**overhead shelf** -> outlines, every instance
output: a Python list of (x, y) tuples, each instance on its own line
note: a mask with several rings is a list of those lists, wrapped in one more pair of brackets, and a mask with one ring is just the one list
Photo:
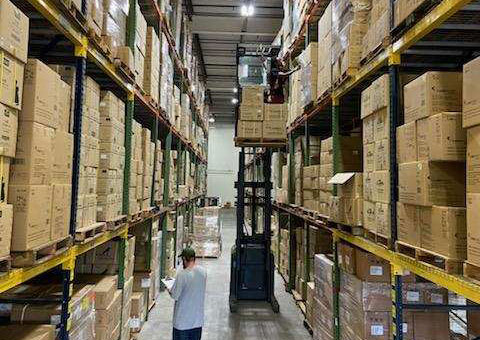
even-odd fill
[(474, 281), (463, 276), (450, 274), (441, 269), (427, 263), (421, 262), (402, 254), (388, 249), (378, 244), (359, 236), (352, 235), (328, 226), (328, 219), (325, 217), (321, 219), (313, 219), (310, 215), (302, 213), (299, 209), (293, 206), (285, 205), (273, 204), (278, 209), (303, 219), (310, 224), (326, 230), (330, 231), (335, 238), (345, 241), (379, 257), (384, 259), (397, 269), (411, 272), (441, 286), (474, 302), (480, 303), (480, 285)]

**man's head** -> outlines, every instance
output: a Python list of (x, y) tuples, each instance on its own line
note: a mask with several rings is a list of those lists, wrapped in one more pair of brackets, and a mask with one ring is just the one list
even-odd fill
[(190, 247), (185, 247), (179, 257), (183, 258), (182, 259), (183, 264), (184, 268), (188, 268), (190, 267), (195, 263), (196, 257), (194, 249)]

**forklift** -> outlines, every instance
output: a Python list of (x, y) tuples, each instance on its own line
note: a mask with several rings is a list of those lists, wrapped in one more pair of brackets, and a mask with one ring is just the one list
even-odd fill
[[(236, 229), (236, 241), (231, 253), (231, 274), (229, 304), (231, 313), (237, 312), (240, 301), (264, 301), (269, 303), (276, 314), (281, 310), (274, 293), (274, 257), (271, 251), (271, 243), (272, 233), (271, 229), (272, 199), (271, 163), (273, 146), (259, 144), (258, 146), (244, 146), (240, 145), (238, 178), (234, 185), (237, 191)], [(241, 87), (248, 85), (264, 85), (266, 89), (264, 95), (264, 102), (280, 104), (284, 102), (283, 86), (288, 77), (293, 72), (281, 72), (277, 58), (280, 48), (273, 46), (264, 46), (256, 48), (237, 46), (237, 82), (238, 94), (241, 95)], [(246, 158), (248, 154), (253, 157), (254, 166), (259, 166), (251, 178), (247, 179), (246, 166)], [(259, 147), (264, 148), (263, 152), (257, 152)], [(249, 217), (250, 224), (245, 220)]]

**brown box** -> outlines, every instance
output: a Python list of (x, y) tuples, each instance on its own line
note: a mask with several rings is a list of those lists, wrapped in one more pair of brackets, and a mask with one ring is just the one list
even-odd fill
[(13, 206), (10, 204), (0, 203), (0, 257), (8, 256), (10, 254), (11, 242), (12, 231), (13, 221)]
[(462, 127), (462, 118), (461, 113), (451, 112), (444, 112), (417, 121), (417, 131), (416, 135), (418, 160), (447, 161), (464, 161), (466, 152), (466, 132)]
[(352, 173), (344, 175), (350, 176), (348, 180), (341, 185), (337, 185), (337, 196), (342, 197), (359, 198), (363, 197), (363, 174), (360, 172), (356, 173)]
[(478, 81), (480, 78), (480, 58), (477, 58), (472, 61), (464, 65), (463, 72), (463, 127), (465, 128), (474, 126), (480, 124), (480, 85)]
[(449, 312), (439, 312), (433, 311), (425, 312), (413, 312), (414, 326), (414, 339), (425, 339), (446, 340), (450, 340), (450, 333)]
[(376, 218), (375, 214), (376, 210), (376, 203), (371, 201), (363, 200), (363, 227), (367, 230), (374, 232), (376, 232), (377, 231)]
[(462, 163), (456, 163), (455, 166), (447, 162), (434, 162), (422, 161), (420, 162), (412, 162), (399, 165), (399, 201), (404, 203), (428, 206), (434, 205), (453, 206), (465, 206), (465, 169)]
[(404, 88), (404, 107), (405, 123), (407, 123), (443, 112), (461, 112), (462, 108), (462, 74), (451, 72), (436, 72), (432, 71), (426, 73), (407, 84)]
[(355, 266), (356, 276), (362, 280), (372, 282), (391, 282), (390, 268), (390, 264), (385, 260), (380, 258), (373, 254), (364, 251), (356, 248), (355, 253), (355, 261), (356, 265)]
[(468, 193), (467, 196), (467, 257), (468, 261), (475, 265), (480, 266), (480, 210), (478, 207), (480, 207), (480, 194), (472, 194)]
[(258, 139), (262, 137), (263, 129), (263, 123), (258, 121), (245, 121), (239, 120), (237, 124), (237, 137), (242, 138), (253, 138)]
[(390, 203), (390, 171), (376, 171), (371, 173), (372, 179), (372, 200), (376, 202)]
[(37, 59), (29, 59), (25, 70), (24, 93), (22, 112), (18, 118), (22, 121), (36, 122), (52, 128), (58, 128), (57, 84), (60, 80), (60, 76), (49, 67)]
[(51, 240), (58, 240), (66, 238), (68, 236), (69, 232), (71, 209), (71, 185), (67, 184), (53, 184), (52, 187), (51, 230)]
[(264, 120), (273, 121), (275, 120), (282, 121), (285, 123), (287, 118), (287, 106), (284, 104), (265, 104), (264, 107)]
[(264, 117), (264, 113), (263, 106), (243, 105), (241, 105), (239, 109), (240, 117), (241, 120), (252, 121), (263, 121)]
[(396, 27), (400, 24), (412, 13), (427, 0), (396, 0), (394, 3), (394, 26)]
[(286, 137), (286, 126), (284, 121), (265, 121), (267, 120), (263, 121), (263, 138), (266, 139), (285, 139)]
[(0, 156), (15, 157), (17, 139), (18, 123), (18, 111), (0, 103)]
[(47, 185), (51, 184), (54, 156), (52, 151), (53, 149), (54, 129), (35, 122), (25, 122), (21, 121), (19, 125), (15, 160), (12, 162), (10, 178), (11, 183), (17, 185)]
[(81, 275), (79, 278), (77, 275), (77, 279), (81, 282), (91, 283), (95, 285), (94, 292), (95, 290), (95, 309), (106, 309), (110, 304), (116, 295), (117, 289), (117, 283), (118, 283), (116, 275), (111, 275), (107, 276), (103, 275)]
[(55, 340), (55, 325), (30, 325), (21, 323), (23, 324), (15, 325), (0, 326), (0, 338), (6, 339), (11, 338), (13, 334), (16, 340)]
[(420, 221), (419, 221), (422, 208), (425, 209), (429, 209), (423, 207), (397, 202), (397, 217), (398, 239), (399, 241), (404, 242), (415, 247), (420, 247)]
[(53, 152), (52, 179), (52, 183), (57, 184), (71, 184), (72, 180), (73, 148), (73, 135), (67, 132), (62, 131), (58, 129), (54, 132), (53, 143), (53, 149), (49, 151)]
[(357, 273), (356, 272), (356, 265), (355, 248), (345, 243), (339, 243), (338, 246), (339, 266), (348, 273), (353, 274)]
[(467, 193), (480, 193), (480, 126), (476, 126), (468, 129), (467, 132)]
[(422, 224), (421, 237), (421, 247), (444, 256), (453, 259), (466, 260), (467, 251), (466, 208), (452, 207), (433, 206), (431, 210), (431, 224)]
[(0, 48), (12, 55), (24, 63), (28, 62), (27, 61), (29, 32), (29, 18), (18, 8), (14, 4), (8, 0), (2, 0), (0, 3)]
[(417, 126), (415, 121), (412, 121), (401, 126), (397, 127), (397, 159), (398, 163), (402, 163), (413, 162), (418, 160), (417, 151)]
[(0, 50), (0, 102), (15, 109), (22, 109), (22, 100), (24, 85), (24, 64), (1, 49)]
[(249, 105), (257, 107), (263, 107), (264, 103), (264, 87), (260, 86), (245, 86), (243, 87), (242, 88), (242, 95), (241, 104), (244, 105)]
[(50, 185), (10, 185), (8, 197), (8, 202), (13, 205), (13, 226), (11, 251), (22, 251), (29, 250), (42, 245), (50, 241), (51, 219), (52, 189)]
[(113, 298), (105, 309), (101, 309), (95, 308), (96, 314), (95, 321), (96, 319), (96, 325), (109, 326), (111, 333), (117, 323), (118, 324), (120, 320), (121, 309), (122, 295), (122, 291), (118, 289), (114, 293)]

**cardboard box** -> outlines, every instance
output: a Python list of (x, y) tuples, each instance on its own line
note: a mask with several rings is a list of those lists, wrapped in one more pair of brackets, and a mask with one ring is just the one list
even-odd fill
[(467, 134), (467, 193), (480, 193), (480, 126), (476, 126), (468, 129)]
[(366, 144), (373, 143), (375, 140), (375, 136), (374, 131), (375, 121), (374, 116), (370, 115), (369, 115), (362, 120), (362, 138), (364, 145)]
[(417, 121), (417, 133), (416, 135), (418, 160), (447, 161), (464, 161), (466, 152), (466, 132), (462, 127), (462, 118), (461, 113), (451, 112), (444, 112)]
[(433, 206), (431, 210), (431, 222), (429, 226), (423, 223), (421, 233), (421, 247), (444, 256), (452, 259), (465, 260), (467, 253), (467, 238), (466, 215), (466, 208), (452, 207)]
[(50, 187), (52, 187), (51, 230), (51, 240), (59, 240), (63, 239), (67, 237), (69, 233), (71, 210), (71, 184), (55, 184)]
[(363, 158), (364, 171), (367, 172), (371, 172), (375, 170), (375, 143), (371, 143), (364, 145)]
[(376, 171), (371, 173), (373, 186), (372, 199), (374, 202), (390, 203), (390, 171)]
[(401, 203), (402, 202), (397, 202), (397, 217), (398, 239), (399, 241), (404, 242), (415, 247), (420, 247), (420, 216), (422, 208), (427, 209), (419, 206)]
[(355, 268), (356, 276), (363, 281), (374, 282), (386, 282), (390, 283), (391, 279), (390, 269), (390, 264), (385, 260), (380, 258), (373, 254), (364, 251), (359, 249), (355, 249)]
[(25, 70), (24, 93), (22, 112), (18, 118), (22, 121), (36, 122), (52, 128), (58, 128), (58, 109), (57, 102), (58, 100), (57, 85), (60, 80), (60, 76), (49, 67), (37, 59), (28, 59)]
[(284, 121), (265, 121), (267, 120), (263, 121), (263, 136), (261, 136), (265, 139), (285, 139), (286, 137), (286, 126)]
[(93, 284), (95, 285), (94, 292), (95, 290), (95, 309), (106, 309), (110, 304), (116, 295), (118, 282), (116, 275), (111, 275), (107, 276), (103, 275), (82, 275), (77, 277), (77, 281)]
[(55, 340), (55, 325), (33, 325), (21, 324), (19, 325), (14, 325), (0, 326), (0, 337), (6, 339), (10, 337), (14, 334), (16, 340)]
[(23, 251), (32, 249), (44, 245), (50, 241), (51, 219), (52, 191), (51, 186), (47, 185), (10, 185), (8, 197), (8, 203), (13, 204), (13, 225), (11, 251)]
[(377, 202), (375, 205), (375, 216), (376, 234), (377, 234), (386, 238), (391, 238), (391, 219), (390, 204), (386, 203)]
[(444, 312), (431, 311), (427, 312), (414, 312), (413, 315), (414, 329), (414, 333), (415, 339), (425, 339), (446, 340), (450, 340), (450, 333), (449, 312)]
[(389, 170), (390, 168), (390, 143), (388, 139), (382, 139), (384, 140), (377, 141), (375, 142), (374, 159), (374, 163), (375, 171), (385, 170)]
[(264, 87), (260, 86), (245, 86), (243, 87), (242, 88), (242, 93), (241, 104), (244, 105), (249, 105), (257, 107), (263, 107), (264, 103)]
[(470, 263), (480, 266), (480, 209), (478, 209), (480, 202), (480, 194), (472, 194), (468, 193), (467, 196), (467, 258)]
[(418, 160), (417, 151), (417, 126), (415, 121), (412, 121), (401, 126), (397, 127), (397, 162), (402, 163), (413, 162)]
[(477, 58), (472, 61), (464, 65), (463, 70), (463, 128), (472, 127), (480, 124), (480, 85), (478, 81), (480, 77), (480, 58)]
[(461, 112), (462, 108), (462, 74), (453, 72), (438, 72), (432, 71), (425, 73), (421, 76), (407, 84), (404, 88), (404, 109), (405, 123), (407, 123), (443, 112)]
[[(331, 181), (334, 181), (336, 177), (342, 176), (340, 177), (347, 179), (341, 184), (337, 185), (337, 197), (363, 198), (363, 174), (359, 172), (360, 173), (350, 173), (336, 174)], [(333, 184), (338, 184), (337, 182)]]
[(284, 104), (265, 104), (264, 107), (264, 120), (269, 121), (283, 121), (285, 124), (287, 117), (287, 106)]
[(417, 8), (423, 4), (426, 0), (396, 0), (394, 3), (394, 26), (396, 27), (400, 25), (403, 21), (407, 19), (408, 16), (414, 12)]
[(15, 159), (12, 162), (10, 178), (12, 184), (21, 185), (47, 185), (51, 184), (54, 158), (53, 150), (54, 130), (51, 128), (35, 122), (25, 122), (21, 121), (19, 125)]
[(254, 138), (258, 139), (262, 137), (263, 129), (263, 123), (258, 121), (245, 121), (239, 120), (237, 124), (237, 137), (242, 138)]
[(375, 211), (376, 211), (376, 203), (374, 202), (368, 201), (364, 199), (363, 202), (363, 227), (367, 230), (374, 232), (378, 231), (377, 230)]
[(121, 309), (122, 295), (122, 291), (118, 289), (114, 292), (113, 298), (105, 309), (101, 309), (95, 308), (96, 312), (96, 325), (109, 326), (110, 332), (114, 330), (114, 325), (118, 324), (120, 320)]
[(404, 203), (427, 206), (435, 205), (452, 206), (465, 206), (465, 169), (462, 163), (458, 163), (454, 166), (447, 162), (433, 162), (423, 161), (421, 162), (412, 162), (399, 165), (399, 201)]
[(24, 86), (24, 74), (25, 68), (24, 64), (7, 53), (0, 49), (0, 102), (10, 107), (18, 110), (22, 108), (22, 101)]
[(29, 18), (9, 0), (2, 0), (0, 3), (0, 49), (4, 50), (25, 64), (27, 62), (29, 31)]
[(73, 151), (73, 135), (67, 132), (62, 131), (59, 129), (57, 129), (54, 134), (52, 144), (53, 142), (53, 149), (50, 151), (53, 152), (52, 177), (52, 184), (71, 184), (72, 180)]
[(355, 248), (352, 246), (348, 244), (342, 242), (338, 244), (338, 246), (339, 266), (346, 272), (351, 274), (355, 274), (356, 272), (356, 263)]
[(263, 106), (243, 105), (241, 105), (239, 109), (240, 117), (241, 120), (254, 121), (263, 121), (264, 117), (264, 113)]
[(11, 241), (13, 221), (13, 206), (10, 204), (0, 203), (0, 257), (2, 257), (10, 255)]
[(0, 103), (0, 156), (15, 157), (17, 139), (18, 123), (18, 111)]

